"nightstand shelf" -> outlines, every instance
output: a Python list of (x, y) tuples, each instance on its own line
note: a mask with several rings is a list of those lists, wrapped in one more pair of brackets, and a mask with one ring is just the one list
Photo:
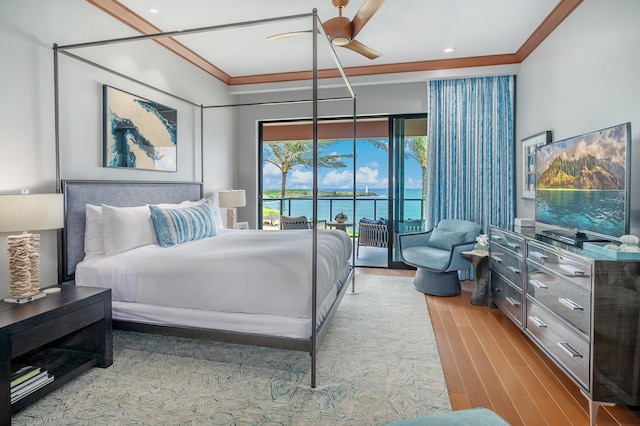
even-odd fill
[[(104, 368), (112, 365), (111, 290), (69, 285), (64, 285), (61, 292), (24, 305), (15, 305), (0, 302), (0, 425), (10, 424), (12, 414), (96, 365)], [(54, 381), (11, 404), (9, 375), (24, 365), (34, 365), (46, 370), (55, 377)]]

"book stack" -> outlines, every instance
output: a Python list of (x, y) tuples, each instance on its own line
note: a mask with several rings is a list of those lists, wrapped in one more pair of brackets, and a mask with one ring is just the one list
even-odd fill
[(535, 219), (527, 218), (515, 218), (514, 225), (514, 231), (520, 233), (535, 233)]
[(33, 366), (26, 366), (11, 374), (11, 381), (10, 385), (11, 391), (11, 402), (12, 404), (44, 386), (50, 383), (54, 380), (54, 375), (49, 374), (47, 370), (42, 370), (41, 367)]

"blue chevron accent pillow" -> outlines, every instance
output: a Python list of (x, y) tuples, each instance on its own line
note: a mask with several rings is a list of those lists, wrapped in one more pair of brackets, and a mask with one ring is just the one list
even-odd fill
[(178, 245), (183, 243), (217, 235), (213, 211), (208, 203), (203, 203), (193, 207), (177, 208), (164, 208), (152, 205), (149, 206), (151, 217), (159, 244), (163, 247)]

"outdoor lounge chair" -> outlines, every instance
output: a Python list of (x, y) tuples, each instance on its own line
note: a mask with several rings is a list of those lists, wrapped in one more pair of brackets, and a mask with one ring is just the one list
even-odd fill
[[(287, 229), (312, 229), (313, 223), (305, 216), (292, 217), (288, 216), (280, 216), (280, 229), (284, 230)], [(319, 220), (317, 225), (318, 229), (322, 229), (326, 228), (326, 220)]]
[(357, 256), (359, 256), (359, 246), (366, 246), (380, 248), (387, 248), (389, 241), (389, 234), (387, 222), (383, 220), (373, 220), (364, 218), (359, 221), (359, 230), (357, 250)]

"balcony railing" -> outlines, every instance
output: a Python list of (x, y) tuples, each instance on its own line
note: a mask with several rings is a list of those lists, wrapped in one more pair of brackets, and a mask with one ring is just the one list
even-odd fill
[[(384, 218), (388, 220), (388, 207), (389, 199), (385, 197), (356, 197), (356, 213), (353, 212), (353, 199), (342, 197), (320, 197), (318, 201), (318, 220), (333, 221), (337, 213), (344, 212), (348, 217), (350, 222), (354, 222), (357, 231), (357, 221), (364, 217), (372, 219)], [(313, 199), (309, 197), (300, 197), (298, 198), (275, 198), (263, 199), (263, 207), (268, 207), (278, 212), (274, 218), (264, 214), (264, 220), (278, 219), (280, 215), (293, 216), (306, 216), (311, 219), (313, 215)], [(417, 198), (405, 198), (404, 203), (404, 220), (419, 220), (423, 217), (424, 209), (423, 199)]]

